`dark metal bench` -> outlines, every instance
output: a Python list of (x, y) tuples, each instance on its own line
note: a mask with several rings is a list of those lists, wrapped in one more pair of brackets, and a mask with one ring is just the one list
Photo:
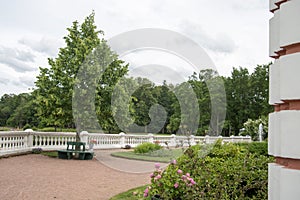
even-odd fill
[(71, 159), (76, 158), (80, 160), (89, 160), (93, 159), (94, 153), (95, 152), (87, 151), (85, 149), (85, 143), (83, 142), (67, 142), (67, 149), (65, 150), (58, 150), (58, 157), (61, 159)]

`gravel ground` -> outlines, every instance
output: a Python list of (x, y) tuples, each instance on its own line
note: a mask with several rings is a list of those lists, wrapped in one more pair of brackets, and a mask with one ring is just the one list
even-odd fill
[[(103, 164), (96, 159), (86, 161), (76, 160), (63, 160), (49, 157), (37, 154), (31, 154), (20, 156), (0, 159), (0, 200), (46, 200), (50, 199), (69, 200), (105, 200), (117, 194), (132, 188), (146, 184), (150, 182), (149, 173), (130, 173), (114, 169)], [(124, 165), (127, 161), (123, 159), (117, 159), (114, 164)], [(149, 165), (148, 161), (146, 164)]]

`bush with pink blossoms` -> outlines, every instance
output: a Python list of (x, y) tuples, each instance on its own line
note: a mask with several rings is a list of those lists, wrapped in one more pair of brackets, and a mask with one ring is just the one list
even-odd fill
[(184, 171), (180, 169), (175, 160), (173, 160), (166, 170), (160, 169), (159, 165), (155, 163), (155, 171), (150, 174), (151, 182), (151, 187), (147, 188), (144, 192), (144, 197), (150, 196), (155, 199), (171, 199), (175, 200), (188, 199), (189, 193), (194, 190), (194, 186), (198, 183), (191, 177), (189, 173)]
[(268, 156), (253, 152), (241, 145), (229, 143), (222, 144), (222, 141), (218, 141), (214, 144), (208, 145), (196, 145), (189, 148), (176, 161), (172, 161), (166, 169), (162, 171), (157, 165), (155, 170), (151, 176), (151, 184), (147, 191), (147, 198), (158, 200), (160, 199), (167, 200), (180, 200), (209, 199), (222, 199), (226, 200), (237, 199), (267, 199), (268, 189), (268, 163), (273, 162), (273, 158)]

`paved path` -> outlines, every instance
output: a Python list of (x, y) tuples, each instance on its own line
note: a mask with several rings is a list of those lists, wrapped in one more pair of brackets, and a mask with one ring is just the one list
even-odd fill
[[(155, 162), (132, 160), (121, 158), (111, 156), (111, 153), (114, 152), (123, 151), (119, 149), (115, 149), (117, 150), (95, 150), (95, 154), (96, 154), (95, 158), (108, 167), (116, 170), (121, 171), (128, 173), (149, 173), (153, 172)], [(161, 167), (165, 167), (168, 165), (165, 163), (160, 163)]]
[(87, 161), (75, 160), (62, 160), (41, 155), (32, 154), (14, 157), (0, 159), (0, 200), (46, 200), (50, 199), (69, 200), (105, 200), (117, 194), (132, 188), (146, 184), (150, 182), (149, 173), (141, 173), (153, 171), (154, 167), (154, 162), (136, 161), (118, 158), (111, 158), (109, 150), (96, 150), (96, 159)]

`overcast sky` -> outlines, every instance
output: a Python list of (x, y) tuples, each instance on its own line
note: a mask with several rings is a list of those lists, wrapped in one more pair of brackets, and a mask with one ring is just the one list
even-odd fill
[[(142, 28), (162, 28), (178, 32), (190, 38), (199, 44), (207, 53), (215, 64), (220, 75), (229, 76), (233, 67), (247, 67), (251, 73), (257, 64), (264, 64), (272, 61), (268, 56), (268, 21), (271, 16), (268, 11), (268, 0), (230, 0), (226, 1), (222, 0), (125, 0), (45, 0), (10, 0), (0, 2), (0, 25), (1, 29), (0, 36), (0, 95), (7, 93), (13, 93), (28, 92), (34, 85), (35, 78), (38, 73), (38, 66), (47, 67), (47, 58), (57, 56), (58, 48), (65, 46), (62, 38), (67, 34), (66, 28), (71, 26), (72, 22), (76, 20), (80, 22), (94, 10), (96, 23), (99, 29), (103, 30), (107, 39), (127, 31)], [(154, 55), (169, 62), (157, 60), (156, 64), (162, 64), (172, 68), (172, 62), (182, 65), (184, 70), (184, 63), (164, 54), (160, 56), (150, 51), (123, 58), (133, 66), (152, 64), (148, 59), (150, 54)]]

